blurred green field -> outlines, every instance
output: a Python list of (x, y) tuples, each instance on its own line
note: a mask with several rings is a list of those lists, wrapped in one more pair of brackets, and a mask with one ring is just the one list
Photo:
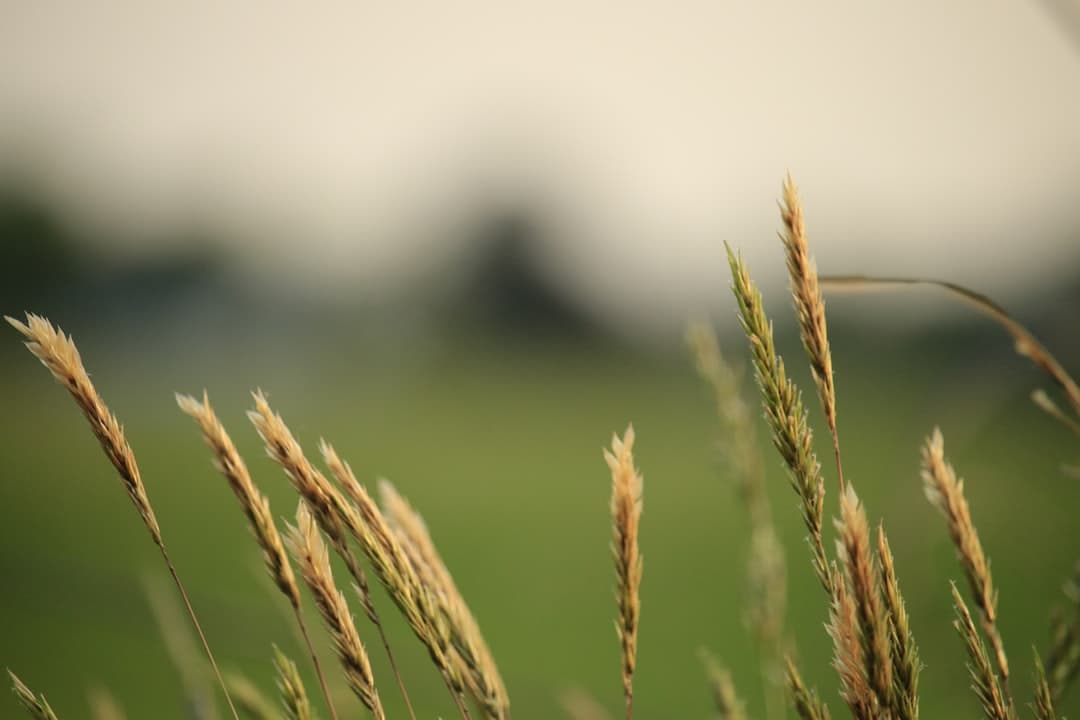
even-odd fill
[[(518, 719), (561, 717), (557, 697), (564, 688), (582, 687), (616, 712), (621, 699), (609, 549), (608, 474), (599, 450), (632, 420), (645, 482), (643, 607), (635, 704), (640, 718), (705, 718), (712, 712), (696, 650), (705, 645), (730, 664), (753, 716), (761, 716), (760, 681), (740, 610), (748, 533), (734, 487), (717, 461), (714, 410), (687, 359), (577, 346), (521, 346), (438, 352), (400, 358), (326, 338), (326, 343), (187, 353), (181, 360), (134, 340), (108, 346), (89, 330), (77, 336), (98, 387), (126, 426), (171, 552), (222, 666), (246, 673), (271, 693), (270, 643), (280, 643), (308, 672), (286, 609), (267, 581), (237, 504), (211, 463), (193, 424), (174, 408), (173, 391), (197, 392), (205, 387), (279, 516), (290, 517), (296, 507), (284, 477), (263, 454), (245, 415), (249, 390), (260, 385), (308, 449), (322, 436), (334, 443), (364, 481), (386, 476), (420, 509), (498, 657)], [(979, 709), (968, 687), (961, 643), (952, 630), (948, 580), (961, 578), (943, 524), (923, 498), (918, 473), (918, 443), (938, 423), (946, 434), (946, 451), (966, 481), (973, 513), (1001, 589), (1001, 627), (1014, 668), (1017, 701), (1030, 699), (1031, 646), (1046, 647), (1049, 613), (1080, 550), (1076, 524), (1080, 484), (1060, 474), (1060, 462), (1076, 458), (1075, 440), (1029, 405), (1025, 393), (1039, 378), (1018, 358), (970, 371), (943, 352), (925, 362), (844, 336), (834, 338), (845, 471), (875, 518), (886, 520), (924, 663), (923, 716), (976, 718)], [(49, 698), (62, 719), (85, 717), (88, 688), (107, 686), (133, 718), (185, 718), (182, 689), (145, 598), (144, 579), (164, 575), (157, 552), (71, 401), (10, 333), (0, 335), (0, 625), (0, 661)], [(789, 560), (789, 623), (804, 672), (839, 717), (843, 716), (823, 627), (826, 601), (810, 570), (794, 495), (771, 448), (765, 447), (772, 500)], [(388, 628), (420, 717), (453, 717), (453, 709), (422, 649), (396, 617)], [(360, 622), (391, 718), (405, 715), (369, 626)], [(789, 344), (782, 346), (804, 389), (809, 387), (802, 360)], [(345, 717), (362, 715), (334, 673)], [(0, 699), (0, 718), (19, 716), (14, 698)], [(1080, 693), (1073, 692), (1062, 713), (1080, 712)], [(742, 359), (743, 345), (731, 338), (724, 350)], [(395, 615), (380, 589), (384, 618)]]

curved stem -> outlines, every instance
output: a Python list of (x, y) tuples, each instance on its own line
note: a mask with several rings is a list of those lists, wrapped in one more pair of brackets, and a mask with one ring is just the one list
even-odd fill
[(305, 622), (302, 615), (301, 611), (298, 607), (294, 607), (294, 611), (300, 630), (308, 649), (327, 704), (330, 715), (333, 720), (337, 720), (337, 715), (323, 671)]

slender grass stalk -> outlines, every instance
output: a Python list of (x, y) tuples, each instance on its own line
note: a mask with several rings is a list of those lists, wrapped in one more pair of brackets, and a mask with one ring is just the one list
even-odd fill
[(133, 451), (126, 438), (122, 426), (107, 406), (92, 383), (74, 341), (43, 317), (28, 313), (26, 324), (5, 315), (6, 321), (26, 338), (26, 346), (49, 370), (57, 381), (67, 389), (85, 416), (105, 453), (119, 474), (128, 495), (146, 526), (166, 565), (179, 593), (235, 720), (240, 720), (215, 659), (181, 580), (167, 551), (158, 522), (148, 497)]
[(322, 441), (320, 447), (324, 461), (339, 484), (352, 499), (346, 499), (333, 487), (331, 497), (337, 516), (370, 560), (378, 576), (418, 638), (424, 643), (433, 662), (440, 671), (460, 714), (468, 720), (470, 715), (464, 694), (465, 688), (464, 680), (452, 658), (455, 651), (450, 628), (436, 598), (437, 590), (425, 584), (390, 524), (365, 488), (356, 478), (350, 466), (344, 462), (329, 443)]
[(288, 545), (315, 600), (316, 605), (333, 640), (341, 664), (351, 689), (377, 720), (385, 720), (385, 715), (376, 687), (368, 655), (360, 639), (344, 596), (335, 585), (326, 547), (322, 541), (317, 524), (306, 504), (301, 501), (297, 511), (297, 526), (289, 528)]
[(613, 435), (611, 450), (604, 450), (604, 457), (612, 475), (611, 507), (613, 531), (612, 551), (616, 573), (616, 597), (618, 609), (617, 632), (621, 643), (622, 659), (622, 675), (627, 720), (631, 720), (633, 713), (633, 675), (636, 667), (637, 645), (640, 610), (640, 591), (643, 563), (639, 550), (639, 532), (642, 509), (643, 479), (635, 465), (632, 453), (635, 435), (631, 425), (622, 438)]
[(459, 670), (472, 694), (490, 720), (506, 720), (509, 716), (509, 697), (495, 661), (477, 622), (436, 547), (422, 517), (388, 481), (382, 480), (379, 485), (383, 513), (424, 583), (435, 590), (436, 600), (448, 623), (455, 651), (450, 659), (460, 666)]
[(787, 376), (783, 361), (775, 351), (772, 325), (765, 312), (760, 292), (754, 284), (741, 257), (726, 246), (733, 282), (732, 287), (739, 309), (741, 322), (750, 344), (752, 359), (766, 417), (772, 432), (773, 443), (788, 468), (792, 485), (800, 499), (803, 518), (808, 531), (815, 573), (830, 597), (834, 594), (834, 580), (823, 540), (824, 486), (820, 465), (813, 450), (813, 438), (799, 390)]
[(972, 686), (982, 706), (985, 716), (991, 720), (1011, 720), (1015, 717), (1010, 704), (1007, 700), (998, 677), (991, 665), (991, 661), (968, 608), (955, 584), (951, 582), (951, 590), (957, 616), (953, 626), (964, 641), (969, 660), (968, 667), (973, 682)]
[(239, 502), (254, 536), (262, 551), (266, 567), (276, 586), (287, 599), (311, 657), (331, 718), (337, 720), (337, 715), (321, 665), (301, 609), (300, 593), (283, 543), (275, 525), (268, 498), (255, 485), (245, 463), (224, 427), (215, 414), (205, 391), (201, 403), (192, 397), (178, 394), (176, 398), (180, 409), (194, 419), (201, 429), (205, 441), (213, 452), (215, 466), (226, 479)]
[(304, 500), (337, 553), (341, 556), (354, 580), (365, 613), (378, 632), (411, 719), (416, 720), (410, 699), (381, 621), (373, 603), (367, 578), (348, 544), (346, 530), (340, 513), (342, 501), (336, 489), (308, 460), (302, 449), (281, 417), (273, 411), (263, 393), (258, 390), (253, 396), (256, 408), (247, 414), (264, 443), (268, 455), (281, 466), (294, 488)]
[(831, 354), (828, 336), (824, 301), (820, 290), (816, 266), (809, 252), (803, 207), (796, 187), (790, 175), (785, 176), (781, 209), (784, 231), (780, 236), (785, 249), (792, 296), (799, 321), (800, 335), (810, 361), (812, 373), (832, 440), (839, 484), (842, 492), (845, 487), (837, 428), (836, 397)]
[(943, 515), (980, 615), (982, 627), (990, 643), (1009, 705), (1013, 703), (1008, 695), (1009, 666), (1002, 639), (997, 624), (997, 610), (998, 592), (993, 583), (989, 563), (984, 553), (965, 498), (963, 483), (945, 458), (943, 434), (936, 428), (925, 442), (922, 455), (922, 475), (927, 498)]

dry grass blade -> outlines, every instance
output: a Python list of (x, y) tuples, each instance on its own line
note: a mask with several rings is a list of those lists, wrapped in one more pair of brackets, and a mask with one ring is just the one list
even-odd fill
[(878, 572), (871, 549), (869, 528), (864, 508), (858, 499), (853, 488), (849, 484), (840, 498), (841, 519), (836, 523), (839, 532), (838, 553), (847, 584), (854, 599), (865, 679), (874, 695), (873, 716), (877, 717), (892, 705), (893, 685), (893, 672), (888, 620), (885, 612)]
[(1016, 352), (1029, 359), (1061, 388), (1075, 414), (1080, 418), (1080, 388), (1050, 351), (1004, 309), (986, 296), (953, 283), (930, 279), (906, 278), (879, 278), (860, 276), (821, 277), (821, 286), (828, 290), (856, 292), (876, 291), (924, 286), (942, 289), (994, 320), (1012, 336)]
[(633, 675), (636, 664), (638, 629), (640, 613), (640, 592), (643, 564), (639, 551), (639, 533), (642, 508), (643, 478), (635, 465), (632, 451), (635, 438), (633, 427), (629, 426), (622, 439), (613, 435), (611, 450), (604, 450), (604, 458), (612, 474), (611, 508), (613, 528), (612, 550), (616, 574), (616, 595), (618, 610), (617, 629), (622, 651), (622, 677), (628, 720), (632, 717), (633, 699)]
[(261, 390), (253, 394), (255, 409), (247, 414), (264, 443), (268, 455), (283, 469), (294, 488), (304, 500), (337, 553), (341, 556), (354, 580), (365, 613), (378, 632), (410, 717), (415, 720), (414, 711), (383, 626), (372, 601), (367, 578), (348, 544), (344, 516), (344, 500), (330, 482), (311, 464), (281, 416), (273, 411)]
[(351, 689), (377, 720), (384, 720), (385, 716), (376, 686), (367, 653), (361, 642), (346, 601), (334, 582), (327, 550), (319, 534), (319, 529), (307, 505), (301, 500), (297, 513), (297, 526), (289, 529), (288, 545), (315, 600), (316, 605), (332, 638), (341, 664)]
[(106, 455), (117, 471), (130, 498), (160, 551), (195, 628), (234, 718), (238, 720), (237, 713), (196, 615), (164, 544), (160, 528), (147, 494), (133, 451), (118, 420), (108, 408), (91, 381), (73, 339), (51, 324), (46, 318), (28, 313), (26, 324), (5, 315), (6, 321), (26, 338), (26, 346), (49, 370), (57, 381), (67, 389), (83, 413)]
[(744, 704), (738, 696), (730, 671), (705, 649), (701, 649), (699, 653), (704, 666), (707, 680), (717, 714), (717, 720), (748, 720)]
[(274, 705), (251, 680), (244, 676), (230, 672), (226, 678), (234, 698), (243, 715), (250, 720), (281, 720), (281, 714)]
[(880, 560), (882, 589), (889, 620), (891, 654), (894, 677), (894, 689), (892, 709), (897, 720), (919, 720), (919, 677), (922, 668), (917, 649), (911, 630), (906, 606), (899, 587), (892, 552), (882, 526), (879, 524), (877, 538), (878, 555)]
[(1057, 716), (1055, 711), (1051, 692), (1043, 664), (1036, 650), (1034, 652), (1035, 674), (1035, 696), (1032, 708), (1038, 720), (1056, 720)]
[(38, 720), (59, 720), (49, 705), (44, 695), (37, 695), (27, 686), (9, 668), (8, 673), (13, 685), (13, 692), (33, 719)]
[(1002, 640), (996, 623), (998, 594), (992, 580), (989, 564), (985, 556), (964, 495), (963, 483), (945, 458), (943, 434), (936, 427), (931, 437), (926, 440), (922, 453), (922, 477), (927, 498), (944, 515), (948, 529), (981, 616), (982, 625), (989, 641), (1004, 685), (1008, 688), (1009, 668)]
[(313, 710), (301, 677), (295, 663), (276, 646), (274, 646), (274, 664), (277, 676), (277, 685), (282, 702), (286, 709), (287, 717), (291, 720), (315, 720), (316, 716)]
[(834, 583), (822, 536), (825, 492), (820, 465), (813, 450), (813, 437), (799, 391), (787, 376), (783, 361), (775, 351), (772, 326), (765, 312), (760, 292), (754, 284), (742, 259), (726, 246), (733, 282), (732, 288), (738, 304), (741, 322), (750, 344), (756, 379), (762, 394), (764, 411), (772, 432), (773, 443), (789, 469), (792, 485), (801, 500), (803, 518), (809, 532), (815, 572), (827, 592), (832, 596)]
[(126, 716), (121, 707), (111, 692), (102, 687), (93, 687), (88, 694), (88, 703), (90, 707), (90, 712), (92, 720), (126, 720)]
[(610, 720), (611, 716), (608, 712), (591, 694), (580, 688), (571, 688), (562, 692), (559, 698), (560, 704), (570, 720)]
[(464, 696), (464, 679), (452, 660), (453, 652), (451, 631), (436, 597), (436, 590), (425, 584), (393, 529), (365, 488), (356, 478), (350, 466), (342, 460), (331, 445), (323, 441), (320, 446), (324, 461), (337, 481), (350, 497), (351, 502), (338, 494), (333, 496), (339, 518), (370, 560), (380, 580), (417, 636), (425, 645), (433, 662), (440, 671), (461, 715), (468, 719), (469, 713)]
[(820, 288), (816, 266), (809, 252), (803, 207), (793, 180), (789, 174), (784, 180), (781, 213), (785, 228), (780, 236), (785, 250), (792, 294), (799, 322), (801, 339), (809, 357), (812, 373), (833, 442), (840, 489), (844, 487), (836, 420), (836, 398), (831, 353), (828, 339), (825, 306)]
[(953, 626), (964, 641), (969, 660), (968, 666), (972, 681), (972, 687), (980, 701), (985, 715), (991, 720), (1011, 720), (1013, 716), (1010, 705), (1005, 698), (997, 675), (993, 669), (985, 647), (968, 609), (954, 583), (951, 583), (951, 589), (957, 616)]
[(830, 713), (815, 691), (808, 689), (791, 657), (785, 657), (786, 678), (788, 689), (794, 709), (801, 720), (830, 720)]
[(213, 452), (215, 465), (225, 478), (237, 498), (261, 549), (267, 569), (276, 586), (288, 599), (313, 663), (332, 718), (336, 720), (337, 714), (316, 652), (301, 610), (299, 590), (283, 543), (275, 525), (268, 498), (255, 486), (247, 467), (228, 434), (214, 412), (205, 390), (201, 404), (194, 397), (177, 394), (176, 399), (181, 410), (193, 418), (201, 429), (204, 439)]
[(384, 480), (379, 483), (383, 512), (424, 583), (437, 590), (436, 599), (449, 624), (455, 651), (450, 660), (460, 665), (459, 669), (473, 695), (489, 719), (502, 720), (509, 717), (509, 697), (493, 656), (481, 632), (478, 624), (440, 555), (420, 514), (399, 494), (391, 483)]

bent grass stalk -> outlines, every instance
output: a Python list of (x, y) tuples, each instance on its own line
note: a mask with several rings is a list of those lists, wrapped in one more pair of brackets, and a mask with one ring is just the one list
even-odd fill
[(120, 423), (108, 408), (91, 381), (74, 341), (43, 317), (28, 313), (26, 324), (5, 315), (6, 321), (26, 338), (26, 346), (49, 370), (57, 381), (67, 389), (85, 416), (105, 453), (118, 472), (127, 492), (160, 552), (179, 593), (235, 720), (239, 718), (221, 673), (183, 584), (167, 551), (160, 528), (144, 486), (134, 453), (126, 438)]
[(331, 716), (335, 720), (337, 715), (325, 677), (302, 612), (299, 590), (288, 557), (272, 516), (269, 501), (254, 484), (246, 465), (224, 427), (218, 419), (209, 402), (208, 395), (204, 390), (202, 403), (190, 396), (177, 394), (176, 399), (181, 410), (194, 419), (201, 429), (205, 441), (213, 453), (215, 466), (225, 478), (239, 502), (257, 542), (262, 550), (266, 567), (276, 586), (287, 598), (308, 650)]

